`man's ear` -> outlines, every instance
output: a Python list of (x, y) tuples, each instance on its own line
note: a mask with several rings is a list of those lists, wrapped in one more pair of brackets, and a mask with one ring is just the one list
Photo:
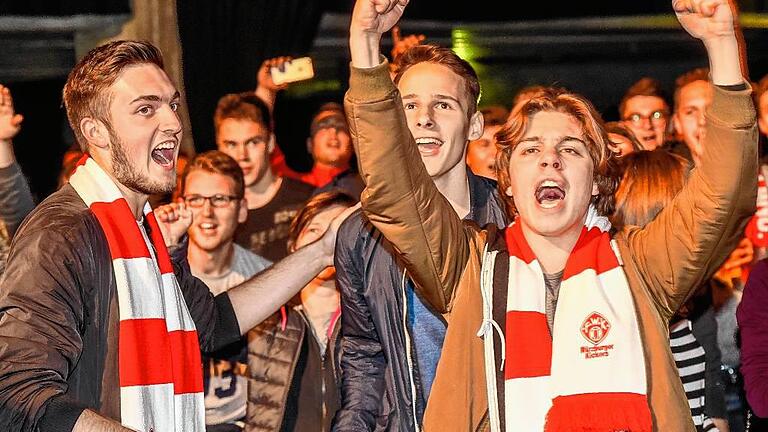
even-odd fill
[(469, 141), (476, 140), (482, 137), (483, 132), (484, 128), (484, 119), (482, 114), (480, 111), (476, 111), (470, 119), (468, 138)]
[(238, 224), (240, 224), (244, 223), (247, 219), (248, 213), (248, 209), (247, 200), (244, 196), (240, 202), (240, 208), (238, 214)]
[(307, 148), (307, 152), (313, 157), (314, 157), (313, 150), (313, 139), (312, 137), (308, 137), (306, 143)]
[(100, 149), (105, 150), (109, 147), (110, 143), (109, 134), (105, 125), (100, 121), (92, 117), (84, 117), (80, 122), (79, 129), (90, 147), (92, 145)]

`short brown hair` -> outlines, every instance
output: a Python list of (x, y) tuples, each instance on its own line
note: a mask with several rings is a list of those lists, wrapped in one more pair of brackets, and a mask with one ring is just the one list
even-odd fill
[(616, 192), (616, 211), (611, 219), (614, 226), (619, 229), (626, 225), (644, 226), (656, 217), (663, 207), (668, 205), (684, 186), (688, 171), (688, 162), (683, 158), (662, 149), (656, 149), (652, 151), (642, 151), (629, 154), (623, 157), (622, 162), (624, 169), (624, 174)]
[(411, 67), (417, 64), (426, 62), (439, 64), (448, 68), (459, 76), (463, 78), (465, 83), (465, 91), (469, 105), (467, 114), (469, 118), (477, 111), (477, 107), (480, 99), (480, 85), (478, 77), (472, 66), (450, 49), (433, 45), (426, 44), (411, 47), (398, 57), (397, 62), (397, 73), (393, 81), (397, 85), (405, 72)]
[(621, 100), (619, 106), (619, 117), (624, 120), (625, 114), (624, 113), (628, 100), (637, 96), (656, 97), (664, 101), (665, 105), (668, 105), (667, 99), (659, 81), (650, 77), (643, 77), (628, 88)]
[(499, 192), (510, 217), (517, 213), (513, 197), (509, 197), (505, 192), (511, 184), (509, 165), (511, 155), (525, 134), (532, 117), (539, 112), (560, 112), (571, 116), (580, 124), (585, 137), (589, 154), (594, 166), (594, 181), (598, 187), (599, 195), (592, 200), (599, 215), (608, 216), (614, 211), (614, 192), (618, 183), (618, 169), (615, 155), (610, 149), (602, 118), (590, 102), (582, 96), (557, 87), (549, 87), (542, 90), (520, 107), (496, 135), (499, 152), (496, 162)]
[(87, 152), (88, 144), (80, 129), (79, 124), (83, 118), (92, 117), (108, 124), (109, 112), (109, 106), (112, 94), (107, 90), (119, 77), (126, 67), (137, 64), (153, 64), (163, 69), (163, 62), (162, 55), (158, 48), (147, 42), (141, 41), (120, 40), (108, 43), (92, 50), (85, 55), (70, 72), (64, 87), (62, 97), (70, 125), (83, 152)]
[(679, 102), (679, 95), (682, 88), (696, 81), (702, 81), (709, 82), (709, 68), (697, 68), (686, 72), (678, 77), (675, 82), (674, 101), (674, 110), (677, 110)]
[(309, 199), (303, 208), (296, 214), (291, 223), (289, 230), (287, 242), (288, 252), (292, 252), (295, 244), (302, 231), (310, 222), (313, 218), (323, 211), (331, 207), (336, 206), (352, 207), (357, 204), (357, 200), (342, 192), (336, 191), (331, 191), (318, 194)]
[(218, 174), (231, 178), (235, 184), (235, 195), (239, 198), (243, 198), (245, 186), (244, 181), (243, 171), (235, 160), (223, 152), (216, 150), (212, 150), (197, 155), (187, 164), (181, 178), (181, 190), (183, 195), (185, 190), (187, 177), (192, 171), (201, 170), (209, 173)]
[(268, 132), (272, 133), (272, 123), (269, 109), (265, 103), (257, 96), (251, 92), (226, 94), (219, 99), (214, 115), (214, 125), (216, 134), (222, 121), (229, 118), (237, 120), (248, 120), (254, 122), (263, 126)]
[(513, 108), (522, 102), (529, 100), (534, 97), (539, 93), (547, 89), (547, 86), (539, 85), (530, 85), (520, 89), (515, 95), (512, 102)]

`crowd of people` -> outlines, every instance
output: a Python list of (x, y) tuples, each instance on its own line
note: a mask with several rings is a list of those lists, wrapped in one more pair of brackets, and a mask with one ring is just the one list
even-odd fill
[[(72, 70), (61, 94), (78, 146), (63, 159), (59, 190), (37, 203), (14, 156), (12, 139), (24, 128), (8, 87), (0, 85), (0, 427), (12, 431), (607, 431), (768, 431), (768, 166), (757, 155), (768, 136), (768, 75), (753, 83), (746, 74), (735, 6), (727, 0), (674, 0), (671, 4), (682, 27), (706, 48), (709, 66), (681, 74), (670, 99), (659, 81), (647, 76), (632, 84), (618, 104), (620, 121), (607, 123), (587, 98), (560, 87), (540, 85), (523, 88), (508, 106), (482, 106), (480, 81), (473, 67), (449, 48), (429, 44), (423, 35), (401, 36), (397, 27), (408, 0), (356, 0), (349, 29), (350, 80), (344, 101), (323, 103), (312, 118), (305, 148), (315, 161), (310, 173), (295, 172), (287, 165), (274, 134), (274, 104), (286, 84), (276, 85), (268, 71), (292, 61), (285, 57), (266, 60), (259, 71), (257, 89), (221, 96), (213, 116), (216, 149), (192, 156), (181, 154), (180, 94), (165, 72), (161, 52), (147, 42), (115, 41), (92, 49)], [(389, 60), (381, 54), (380, 38), (391, 29), (395, 43)]]

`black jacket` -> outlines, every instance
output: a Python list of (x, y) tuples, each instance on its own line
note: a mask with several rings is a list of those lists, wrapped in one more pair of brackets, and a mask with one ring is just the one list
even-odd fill
[[(0, 431), (70, 431), (82, 411), (87, 408), (119, 421), (120, 409), (117, 352), (119, 317), (113, 268), (106, 238), (97, 220), (71, 186), (67, 185), (41, 203), (24, 222), (14, 238), (6, 271), (0, 283)], [(202, 349), (209, 352), (240, 339), (239, 326), (227, 294), (214, 298), (205, 284), (191, 275), (183, 254), (174, 254), (172, 258), (175, 273), (191, 315), (196, 325)]]
[(308, 319), (301, 308), (288, 308), (284, 324), (279, 312), (248, 332), (248, 397), (245, 432), (318, 432), (330, 430), (330, 423), (340, 404), (338, 360), (339, 352), (339, 322), (333, 322), (325, 356), (321, 352)]
[[(335, 265), (342, 302), (342, 354), (341, 358), (342, 380), (342, 405), (334, 421), (333, 431), (415, 431), (415, 408), (412, 395), (421, 393), (417, 374), (412, 381), (413, 369), (407, 353), (414, 354), (403, 322), (405, 310), (403, 279), (404, 266), (398, 261), (390, 243), (365, 217), (361, 211), (356, 211), (339, 228), (335, 256)], [(493, 223), (503, 227), (507, 222), (496, 188), (496, 183), (491, 180), (476, 176), (468, 170), (470, 193), (470, 214), (466, 217), (482, 225)]]

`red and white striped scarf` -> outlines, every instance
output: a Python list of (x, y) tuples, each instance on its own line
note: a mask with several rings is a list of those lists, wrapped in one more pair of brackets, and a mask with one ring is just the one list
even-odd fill
[(121, 421), (124, 426), (140, 431), (205, 431), (202, 372), (202, 366), (197, 332), (184, 300), (157, 222), (148, 203), (144, 208), (144, 216), (150, 229), (149, 238), (139, 226), (122, 194), (112, 180), (92, 158), (83, 157), (69, 182), (96, 217), (107, 239), (117, 288), (120, 321), (118, 350), (121, 414)]
[[(518, 432), (613, 431), (651, 432), (652, 424), (648, 403), (645, 361), (634, 302), (617, 254), (612, 247), (607, 219), (598, 216), (590, 208), (590, 216), (564, 268), (551, 337), (545, 310), (546, 290), (542, 268), (524, 237), (520, 223), (506, 228), (505, 239), (509, 254), (509, 273), (507, 278), (492, 278), (498, 281), (507, 280), (507, 293), (504, 359), (504, 408), (506, 430)], [(494, 394), (488, 408), (499, 408)], [(485, 275), (486, 283), (491, 280)]]

